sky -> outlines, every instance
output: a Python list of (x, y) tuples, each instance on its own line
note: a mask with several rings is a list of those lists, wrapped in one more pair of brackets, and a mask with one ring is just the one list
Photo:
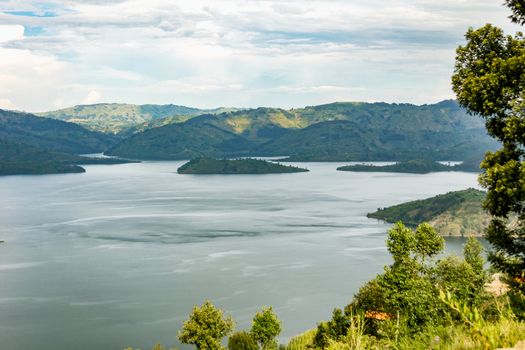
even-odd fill
[(0, 0), (0, 108), (37, 112), (53, 110), (80, 104), (111, 102), (142, 104), (176, 104), (202, 108), (267, 106), (288, 108), (342, 101), (376, 101), (423, 104), (453, 98), (450, 81), (454, 64), (455, 48), (464, 42), (464, 34), (468, 27), (479, 27), (487, 23), (498, 25), (510, 33), (521, 29), (508, 21), (509, 10), (498, 0), (170, 0), (68, 0), (62, 1)]

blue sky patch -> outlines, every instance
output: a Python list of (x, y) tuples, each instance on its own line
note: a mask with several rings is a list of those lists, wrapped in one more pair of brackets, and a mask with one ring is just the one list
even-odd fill
[(43, 27), (39, 26), (24, 26), (24, 36), (28, 36), (29, 37), (33, 36), (37, 36), (43, 33), (44, 30)]
[(44, 11), (46, 12), (26, 11), (5, 11), (4, 13), (16, 16), (31, 17), (56, 17), (59, 15), (53, 12)]

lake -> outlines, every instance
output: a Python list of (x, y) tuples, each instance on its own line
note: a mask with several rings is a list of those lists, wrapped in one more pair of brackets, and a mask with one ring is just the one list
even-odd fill
[[(248, 328), (255, 312), (263, 306), (272, 306), (283, 322), (281, 341), (315, 326), (317, 321), (329, 319), (334, 307), (345, 307), (363, 282), (372, 278), (390, 261), (384, 243), (389, 225), (365, 216), (377, 208), (447, 192), (477, 186), (476, 174), (451, 172), (416, 175), (406, 174), (337, 172), (336, 167), (349, 163), (294, 163), (312, 170), (308, 173), (264, 175), (178, 175), (175, 170), (184, 162), (146, 162), (137, 164), (86, 167), (86, 174), (0, 177), (0, 240), (6, 240), (0, 247), (0, 343), (4, 349), (78, 349), (122, 349), (127, 346), (148, 349), (157, 341), (176, 346), (176, 333), (192, 307), (208, 299), (234, 317), (238, 329)], [(447, 239), (448, 251), (461, 251), (462, 239)]]

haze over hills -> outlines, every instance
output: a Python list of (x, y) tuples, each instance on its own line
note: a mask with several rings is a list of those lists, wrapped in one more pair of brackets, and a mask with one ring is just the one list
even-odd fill
[[(275, 156), (290, 155), (290, 160), (303, 161), (401, 160), (421, 158), (460, 160), (477, 156), (487, 150), (497, 148), (496, 142), (486, 134), (482, 120), (476, 116), (469, 115), (453, 101), (444, 101), (436, 104), (419, 106), (407, 104), (367, 103), (339, 103), (288, 110), (273, 108), (262, 108), (196, 116), (183, 123), (166, 125), (139, 133), (125, 140), (108, 150), (107, 154), (144, 159), (185, 159), (187, 155), (221, 157), (253, 155)], [(179, 138), (186, 134), (184, 141)]]

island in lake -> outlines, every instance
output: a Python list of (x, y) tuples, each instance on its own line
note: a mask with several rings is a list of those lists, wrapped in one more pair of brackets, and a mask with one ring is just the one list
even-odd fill
[(180, 174), (262, 174), (285, 173), (289, 173), (308, 172), (309, 170), (293, 166), (289, 166), (263, 160), (249, 158), (243, 159), (217, 159), (204, 157), (191, 160), (178, 168), (177, 172)]
[(424, 174), (432, 172), (457, 171), (474, 172), (480, 172), (479, 161), (476, 166), (474, 161), (464, 165), (460, 164), (453, 166), (445, 165), (432, 160), (418, 159), (420, 160), (411, 160), (388, 165), (381, 166), (362, 164), (343, 166), (337, 168), (338, 171), (369, 172), (388, 172), (405, 173)]
[(451, 192), (426, 199), (413, 201), (386, 208), (379, 209), (375, 212), (367, 214), (367, 217), (383, 220), (387, 222), (394, 223), (401, 220), (406, 225), (414, 227), (423, 222), (429, 222), (442, 236), (482, 236), (490, 221), (490, 216), (482, 209), (482, 203), (485, 198), (485, 192), (470, 188), (466, 190)]

